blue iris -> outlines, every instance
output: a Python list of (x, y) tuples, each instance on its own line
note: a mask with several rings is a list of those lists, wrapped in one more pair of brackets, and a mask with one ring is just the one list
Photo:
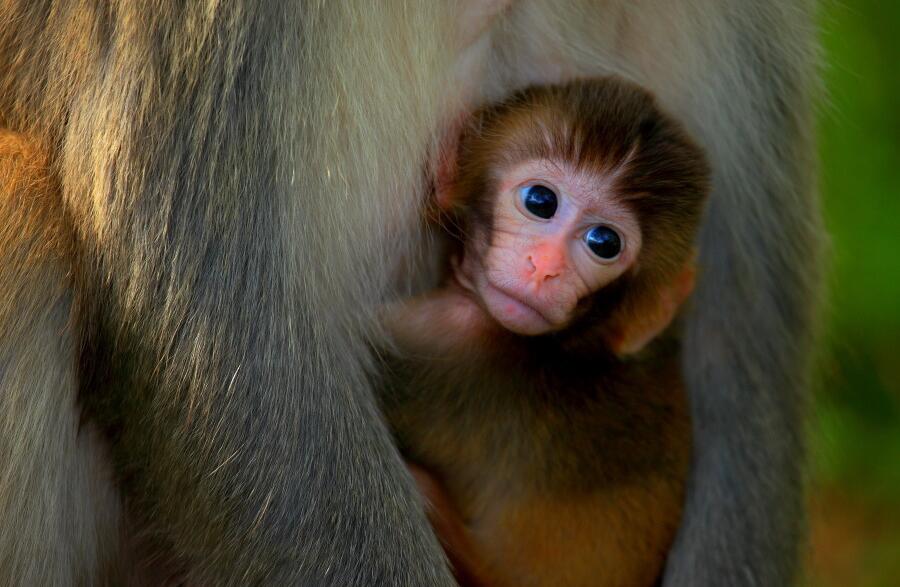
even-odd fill
[(622, 243), (621, 238), (617, 232), (608, 226), (596, 226), (588, 231), (585, 236), (585, 241), (592, 252), (598, 257), (602, 259), (609, 260), (614, 258), (622, 251)]
[(537, 217), (543, 219), (549, 219), (553, 217), (558, 207), (558, 198), (554, 191), (547, 187), (542, 185), (537, 184), (521, 188), (520, 193), (522, 203), (527, 211)]

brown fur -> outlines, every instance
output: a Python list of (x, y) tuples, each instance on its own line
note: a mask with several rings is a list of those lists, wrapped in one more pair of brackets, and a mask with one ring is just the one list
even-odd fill
[[(440, 479), (465, 523), (492, 585), (582, 585), (635, 587), (650, 585), (658, 577), (679, 521), (690, 448), (689, 420), (677, 368), (677, 356), (670, 344), (659, 354), (628, 365), (604, 365), (596, 359), (583, 363), (539, 354), (515, 361), (505, 350), (489, 357), (455, 356), (392, 362), (385, 411), (410, 459), (423, 465)], [(568, 385), (553, 377), (564, 371)], [(531, 361), (544, 361), (536, 368)]]
[[(646, 239), (632, 270), (592, 295), (577, 321), (561, 332), (529, 338), (503, 331), (483, 313), (460, 325), (453, 320), (460, 299), (475, 295), (455, 286), (387, 314), (403, 353), (387, 363), (384, 396), (385, 412), (409, 458), (434, 473), (445, 485), (453, 508), (459, 511), (480, 560), (466, 562), (479, 582), (495, 585), (646, 587), (658, 579), (679, 522), (690, 453), (690, 426), (680, 372), (677, 336), (670, 335), (630, 359), (618, 359), (606, 334), (612, 329), (641, 328), (646, 316), (656, 316), (669, 282), (676, 281), (678, 268), (690, 264), (692, 244), (708, 185), (705, 157), (677, 123), (661, 112), (646, 92), (621, 80), (608, 78), (530, 89), (475, 114), (460, 143), (458, 179), (451, 200), (459, 204), (463, 255), (479, 255), (490, 245), (493, 222), (490, 215), (500, 176), (513, 164), (534, 158), (569, 165), (599, 187), (612, 181), (612, 192), (634, 210)], [(432, 338), (448, 339), (447, 348), (429, 351)]]

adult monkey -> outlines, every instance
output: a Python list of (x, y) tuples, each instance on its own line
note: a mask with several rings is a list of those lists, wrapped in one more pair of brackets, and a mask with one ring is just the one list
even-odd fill
[(31, 144), (45, 150), (64, 197), (35, 212), (29, 183), (4, 182), (5, 213), (27, 229), (0, 232), (0, 574), (3, 583), (54, 584), (121, 582), (127, 554), (119, 551), (120, 507), (95, 426), (109, 438), (116, 480), (151, 544), (173, 550), (194, 581), (216, 584), (268, 582), (322, 585), (451, 585), (451, 580), (364, 381), (372, 308), (388, 294), (396, 259), (422, 242), (411, 228), (400, 241), (384, 227), (413, 226), (423, 190), (421, 168), (442, 127), (467, 108), (529, 83), (618, 72), (652, 89), (708, 148), (716, 187), (701, 238), (699, 283), (687, 325), (685, 361), (694, 421), (695, 454), (685, 519), (668, 566), (664, 585), (783, 585), (792, 580), (802, 524), (800, 427), (816, 285), (819, 219), (812, 190), (809, 93), (814, 81), (811, 9), (807, 2), (713, 0), (455, 2), (286, 2), (271, 0), (196, 3), (75, 0), (4, 0), (0, 5), (0, 120), (25, 142), (3, 161), (7, 174), (28, 173)]

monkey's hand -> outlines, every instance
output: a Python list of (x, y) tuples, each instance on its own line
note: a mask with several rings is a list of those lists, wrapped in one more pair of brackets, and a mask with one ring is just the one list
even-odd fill
[(380, 320), (398, 350), (422, 355), (445, 356), (449, 353), (465, 352), (476, 347), (484, 332), (486, 324), (490, 323), (484, 312), (468, 293), (455, 283), (418, 297), (386, 305), (381, 309)]

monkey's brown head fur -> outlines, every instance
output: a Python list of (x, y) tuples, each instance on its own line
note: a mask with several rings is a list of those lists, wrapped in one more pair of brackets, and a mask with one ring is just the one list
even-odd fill
[[(466, 258), (480, 259), (488, 255), (502, 232), (509, 230), (497, 215), (497, 198), (506, 198), (504, 180), (517, 166), (537, 161), (558, 171), (589, 199), (606, 200), (608, 205), (625, 207), (639, 224), (637, 253), (613, 279), (578, 295), (577, 305), (563, 327), (552, 331), (585, 338), (585, 329), (603, 331), (602, 339), (617, 351), (630, 351), (633, 326), (649, 315), (659, 314), (665, 305), (679, 304), (691, 289), (693, 242), (709, 186), (709, 169), (703, 152), (678, 122), (662, 111), (647, 90), (618, 78), (583, 79), (562, 85), (530, 87), (501, 103), (478, 110), (462, 133), (457, 156), (458, 168), (451, 201), (460, 206)], [(674, 309), (664, 319), (667, 325)]]

